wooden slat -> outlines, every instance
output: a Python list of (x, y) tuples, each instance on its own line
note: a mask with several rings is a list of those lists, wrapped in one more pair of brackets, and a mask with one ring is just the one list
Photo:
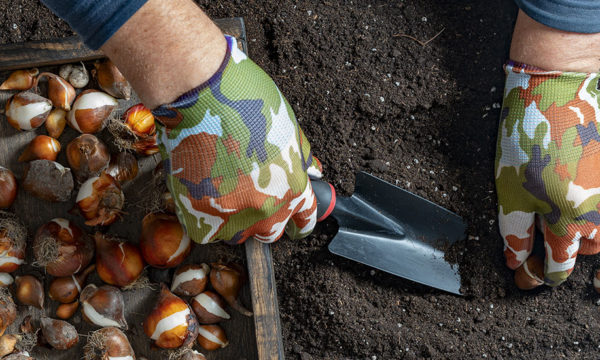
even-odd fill
[[(244, 317), (236, 313), (232, 313), (233, 319), (223, 324), (230, 336), (231, 346), (213, 353), (206, 353), (208, 359), (221, 358), (254, 359), (267, 360), (284, 358), (281, 329), (272, 259), (269, 246), (252, 239), (247, 241), (244, 249), (246, 257), (250, 282), (250, 295), (245, 288), (241, 299), (246, 303), (251, 296), (254, 314), (252, 330), (252, 321), (245, 321)], [(103, 57), (100, 52), (89, 50), (76, 36), (52, 41), (40, 41), (17, 44), (0, 45), (0, 71), (92, 60)], [(15, 210), (22, 217), (33, 214), (28, 220), (29, 231), (34, 232), (40, 225), (58, 214), (66, 214), (71, 203), (52, 204), (33, 198), (28, 194), (20, 191)], [(0, 127), (0, 164), (15, 170), (17, 174), (21, 173), (23, 165), (15, 161), (19, 154), (36, 132), (19, 132), (11, 129), (3, 118)], [(128, 305), (128, 323), (135, 324), (134, 333), (141, 333), (139, 327), (144, 316), (152, 305), (156, 294), (149, 288), (126, 293), (126, 301)], [(243, 18), (229, 18), (214, 20), (223, 32), (236, 37), (241, 48), (247, 53), (247, 41)], [(110, 227), (118, 234), (130, 239), (137, 239), (139, 235), (138, 223), (134, 224), (130, 221), (125, 221)], [(136, 351), (142, 349), (141, 354), (153, 359), (163, 356), (149, 349), (149, 341), (142, 336), (131, 339)], [(203, 247), (198, 245), (188, 260), (196, 262), (211, 261), (212, 254)], [(141, 175), (138, 183), (130, 184), (125, 190), (128, 201), (134, 200), (139, 193), (135, 188), (144, 188)], [(143, 160), (141, 173), (145, 176), (152, 170), (158, 160), (155, 156)], [(49, 359), (72, 359), (74, 354), (70, 352), (53, 352)], [(78, 134), (68, 129), (60, 139), (63, 147)], [(132, 208), (129, 219), (137, 221), (142, 214)], [(87, 333), (89, 326), (79, 320), (78, 331)], [(138, 100), (135, 96), (127, 103), (120, 103), (121, 111)], [(46, 314), (52, 314), (56, 305), (50, 302)], [(35, 310), (29, 308), (27, 312), (39, 317)], [(243, 349), (234, 350), (235, 343), (241, 345)], [(60, 154), (59, 161), (65, 163), (64, 154)], [(32, 271), (28, 265), (24, 271)], [(26, 314), (20, 312), (20, 318)], [(256, 342), (250, 345), (248, 341)]]
[[(77, 35), (49, 41), (34, 41), (22, 43), (0, 45), (0, 70), (12, 70), (22, 68), (47, 66), (65, 63), (98, 59), (105, 56), (99, 51), (95, 51), (87, 48)], [(236, 37), (241, 44), (244, 51), (247, 52), (247, 42), (243, 18), (234, 18), (216, 19), (215, 22), (221, 29), (225, 33)]]
[(280, 360), (284, 359), (284, 353), (276, 289), (270, 245), (262, 243), (254, 239), (249, 239), (246, 244), (247, 267), (248, 267), (253, 305), (255, 328), (259, 358), (261, 360)]

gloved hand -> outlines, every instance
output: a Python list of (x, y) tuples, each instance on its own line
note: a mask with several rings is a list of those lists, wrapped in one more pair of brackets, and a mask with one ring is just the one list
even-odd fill
[(300, 128), (291, 108), (271, 78), (238, 49), (234, 38), (227, 36), (228, 52), (220, 69), (207, 83), (183, 95), (173, 103), (159, 107), (153, 111), (157, 119), (158, 143), (167, 173), (167, 184), (177, 206), (177, 215), (190, 237), (197, 242), (204, 243), (221, 240), (236, 244), (241, 243), (251, 236), (263, 242), (273, 242), (281, 236), (286, 226), (290, 237), (297, 238), (307, 236), (316, 224), (316, 200), (307, 176), (320, 177), (321, 165), (311, 152), (309, 143)]
[(556, 286), (565, 280), (572, 271), (578, 254), (597, 254), (600, 250), (600, 236), (598, 232), (600, 223), (600, 135), (598, 129), (600, 118), (600, 75), (568, 72), (546, 71), (522, 64), (510, 63), (504, 67), (507, 74), (497, 147), (495, 176), (499, 207), (499, 228), (505, 244), (504, 251), (508, 267), (516, 270), (531, 254), (534, 239), (536, 215), (540, 217), (546, 253), (544, 271), (544, 281), (547, 285)]

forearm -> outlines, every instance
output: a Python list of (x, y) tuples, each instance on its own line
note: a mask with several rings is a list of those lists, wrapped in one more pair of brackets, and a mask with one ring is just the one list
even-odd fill
[(555, 29), (544, 25), (533, 20), (522, 11), (520, 11), (516, 22), (510, 49), (510, 58), (515, 61), (535, 66), (547, 70), (553, 70), (583, 72), (599, 72), (600, 66), (600, 33), (588, 34), (569, 32)]
[(220, 30), (199, 7), (189, 0), (150, 0), (135, 14), (100, 48), (115, 64), (129, 81), (144, 104), (150, 108), (172, 101), (185, 92), (205, 82), (217, 71), (223, 60), (226, 52), (226, 41)]

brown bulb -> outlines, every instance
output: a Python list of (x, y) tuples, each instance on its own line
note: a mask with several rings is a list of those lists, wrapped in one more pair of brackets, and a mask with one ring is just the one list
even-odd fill
[(119, 359), (124, 360), (134, 360), (135, 356), (134, 352), (125, 334), (117, 328), (113, 327), (106, 327), (91, 333), (85, 346), (84, 347), (84, 358), (87, 360), (115, 360)]
[(197, 340), (199, 345), (206, 350), (211, 351), (226, 347), (229, 343), (225, 334), (224, 330), (218, 325), (200, 325), (199, 327)]
[(5, 209), (10, 207), (13, 203), (16, 198), (17, 194), (17, 188), (18, 188), (16, 180), (12, 171), (4, 167), (0, 166), (0, 209)]
[(33, 195), (44, 200), (52, 202), (64, 202), (70, 200), (74, 184), (71, 170), (54, 161), (46, 160), (33, 160), (27, 164), (22, 185), (24, 189)]
[(115, 65), (108, 59), (94, 64), (95, 68), (92, 72), (97, 81), (100, 88), (107, 92), (109, 94), (117, 98), (125, 99), (129, 99), (131, 95), (131, 87), (128, 82)]
[(0, 90), (27, 90), (31, 88), (34, 84), (36, 77), (39, 73), (39, 71), (36, 67), (31, 69), (23, 70), (17, 70), (11, 73), (7, 79), (0, 85)]
[(202, 264), (189, 264), (179, 267), (174, 274), (171, 289), (174, 294), (181, 296), (195, 296), (204, 291), (208, 280), (208, 275), (210, 271), (210, 267), (204, 263)]
[(43, 225), (37, 230), (33, 244), (33, 251), (37, 264), (44, 267), (49, 274), (56, 277), (70, 276), (87, 266), (93, 258), (94, 245), (91, 238), (72, 222), (66, 219), (60, 218), (56, 218)]
[(83, 271), (75, 275), (55, 278), (50, 285), (49, 292), (49, 297), (54, 300), (64, 304), (71, 303), (76, 299), (84, 286), (85, 281), (90, 273), (94, 271), (96, 266), (92, 264)]
[(204, 324), (214, 324), (230, 318), (230, 314), (225, 311), (226, 303), (219, 295), (211, 291), (206, 291), (200, 294), (199, 294), (193, 298), (190, 303), (197, 317), (199, 323)]
[(72, 317), (78, 308), (79, 304), (79, 301), (74, 301), (73, 303), (61, 304), (58, 307), (56, 311), (56, 316), (61, 319), (66, 320)]
[(134, 244), (126, 242), (117, 241), (97, 232), (95, 235), (97, 272), (101, 279), (106, 283), (122, 287), (130, 285), (136, 281), (140, 276), (144, 268), (144, 263), (139, 248)]
[(17, 276), (15, 279), (16, 289), (16, 296), (19, 301), (23, 304), (33, 306), (42, 309), (44, 304), (44, 289), (43, 285), (40, 280), (35, 277), (31, 275), (24, 275), (22, 276)]
[(17, 308), (10, 293), (7, 288), (3, 287), (4, 288), (0, 288), (0, 335), (3, 335), (5, 331), (15, 320), (17, 316)]
[(22, 336), (18, 335), (10, 334), (5, 334), (1, 336), (0, 337), (0, 358), (2, 358), (7, 355), (12, 353), (15, 349), (16, 344), (22, 339)]
[[(0, 210), (0, 273), (7, 273), (15, 271), (19, 266), (25, 262), (25, 257), (27, 233), (26, 228), (14, 214)], [(4, 280), (9, 281), (9, 279), (5, 279)]]
[(43, 317), (40, 322), (43, 335), (46, 341), (54, 348), (60, 350), (66, 350), (73, 347), (78, 343), (79, 339), (78, 333), (74, 326), (65, 321), (53, 319), (47, 317)]
[(158, 301), (143, 323), (144, 333), (152, 340), (156, 346), (166, 349), (171, 349), (191, 346), (196, 338), (198, 327), (195, 315), (185, 301), (171, 293), (165, 285), (161, 283), (161, 292)]
[(80, 297), (83, 317), (88, 323), (103, 327), (118, 327), (123, 329), (127, 329), (127, 324), (124, 315), (124, 302), (122, 294), (120, 290), (113, 286), (105, 285), (98, 287), (93, 284), (89, 284), (83, 290)]
[(228, 264), (220, 263), (212, 263), (211, 266), (210, 281), (214, 289), (220, 294), (231, 307), (246, 316), (252, 316), (252, 312), (246, 309), (239, 300), (239, 293), (246, 276), (245, 277), (245, 272), (239, 264), (232, 263)]
[(57, 157), (61, 149), (60, 143), (54, 138), (49, 136), (43, 135), (38, 135), (32, 140), (17, 160), (21, 162), (26, 162), (34, 160), (43, 159), (52, 161), (56, 160)]
[(145, 261), (151, 265), (160, 268), (167, 268), (179, 265), (191, 251), (191, 241), (180, 224), (175, 215), (158, 213), (150, 213), (143, 218), (142, 223), (142, 233), (140, 239), (140, 248)]
[(93, 176), (99, 175), (101, 171), (107, 167), (111, 158), (107, 146), (95, 136), (90, 134), (83, 134), (70, 142), (67, 146), (66, 150), (67, 160), (78, 181), (82, 182)]
[(6, 102), (5, 109), (5, 115), (9, 124), (18, 130), (25, 130), (30, 131), (35, 129), (42, 125), (45, 121), (52, 108), (52, 104), (50, 100), (42, 97), (30, 91), (26, 91), (15, 94)]
[(44, 72), (39, 74), (34, 85), (35, 87), (40, 79), (44, 77), (48, 77), (48, 97), (52, 102), (54, 107), (68, 111), (71, 109), (71, 105), (75, 99), (76, 93), (74, 88), (68, 81), (57, 75), (48, 72)]
[(118, 181), (119, 183), (123, 184), (128, 181), (133, 180), (137, 176), (138, 172), (138, 164), (137, 160), (134, 155), (127, 152), (122, 152), (115, 156), (111, 156), (111, 160), (106, 172)]
[(76, 199), (76, 203), (80, 212), (86, 220), (85, 224), (91, 226), (101, 225), (102, 226), (110, 225), (118, 219), (122, 213), (125, 199), (119, 183), (111, 176), (104, 171), (97, 177), (93, 177), (84, 182), (80, 188)]
[(105, 127), (107, 120), (114, 109), (117, 107), (118, 103), (113, 97), (97, 90), (89, 89), (79, 94), (76, 99), (67, 115), (67, 120), (70, 126), (82, 133), (90, 134), (99, 132)]
[(54, 138), (58, 139), (63, 132), (66, 125), (66, 111), (61, 109), (55, 108), (49, 114), (45, 123), (46, 128), (48, 135)]

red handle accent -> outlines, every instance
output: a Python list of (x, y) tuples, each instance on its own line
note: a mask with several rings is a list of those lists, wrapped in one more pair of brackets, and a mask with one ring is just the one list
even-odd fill
[(332, 212), (335, 207), (336, 201), (336, 193), (335, 189), (332, 185), (328, 183), (329, 186), (331, 190), (331, 200), (327, 209), (323, 215), (317, 219), (317, 222), (320, 222), (326, 219)]

